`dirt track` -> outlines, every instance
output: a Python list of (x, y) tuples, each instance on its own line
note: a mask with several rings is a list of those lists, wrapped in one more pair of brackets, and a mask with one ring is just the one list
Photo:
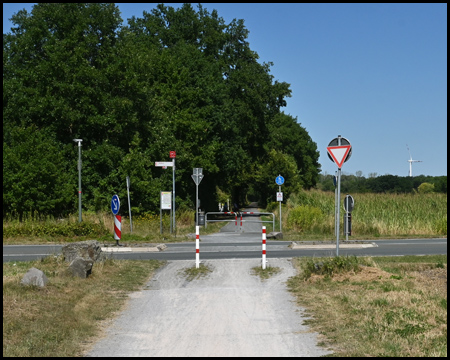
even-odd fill
[(143, 356), (147, 357), (170, 356), (310, 356), (317, 357), (330, 352), (317, 346), (317, 334), (311, 332), (303, 324), (302, 309), (295, 305), (293, 296), (287, 291), (285, 281), (296, 272), (288, 259), (270, 259), (268, 266), (280, 267), (281, 271), (267, 280), (262, 280), (257, 276), (252, 274), (252, 267), (261, 266), (261, 260), (249, 259), (211, 260), (202, 262), (213, 270), (204, 277), (187, 281), (183, 269), (195, 266), (195, 261), (172, 261), (159, 271), (147, 285), (145, 290), (132, 294), (126, 309), (112, 324), (106, 331), (106, 337), (95, 344), (87, 356)]

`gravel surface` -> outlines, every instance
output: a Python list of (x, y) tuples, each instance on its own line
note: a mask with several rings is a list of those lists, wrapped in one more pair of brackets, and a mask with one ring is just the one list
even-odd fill
[(158, 271), (141, 292), (131, 293), (127, 308), (111, 324), (106, 330), (106, 336), (93, 345), (87, 356), (94, 357), (143, 356), (147, 357), (190, 356), (299, 356), (316, 357), (331, 353), (317, 345), (317, 334), (310, 331), (308, 327), (302, 324), (305, 319), (302, 308), (296, 306), (294, 297), (286, 290), (286, 280), (296, 272), (289, 259), (269, 259), (268, 266), (279, 267), (281, 271), (266, 280), (261, 280), (259, 276), (253, 274), (252, 267), (261, 267), (261, 259), (230, 259), (228, 260), (208, 260), (200, 262), (213, 270), (206, 275), (188, 281), (183, 270), (195, 267), (195, 261), (171, 261)]

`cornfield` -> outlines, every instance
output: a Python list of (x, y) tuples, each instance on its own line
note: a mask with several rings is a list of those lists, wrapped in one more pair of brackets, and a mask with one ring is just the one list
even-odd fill
[[(354, 208), (352, 212), (352, 237), (379, 236), (440, 236), (447, 235), (447, 194), (436, 193), (384, 194), (363, 193), (354, 195)], [(305, 234), (334, 234), (335, 210), (335, 193), (316, 190), (310, 190), (291, 195), (282, 209), (283, 232), (299, 232)], [(340, 206), (341, 230), (343, 229), (344, 199), (346, 194), (341, 194)], [(277, 218), (279, 219), (279, 212), (278, 207), (272, 206)]]

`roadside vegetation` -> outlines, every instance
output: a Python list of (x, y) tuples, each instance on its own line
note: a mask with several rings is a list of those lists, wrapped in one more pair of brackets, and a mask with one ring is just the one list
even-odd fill
[[(374, 239), (379, 238), (441, 237), (447, 235), (447, 195), (442, 193), (374, 194), (370, 193), (353, 194), (355, 204), (352, 213), (352, 233), (348, 240)], [(313, 189), (292, 194), (282, 206), (282, 227), (284, 240), (330, 240), (335, 238), (334, 232), (335, 222), (334, 208), (335, 198), (334, 192), (324, 191)], [(275, 231), (279, 231), (279, 203), (269, 203), (267, 210), (274, 213), (276, 218)], [(343, 228), (344, 201), (345, 195), (341, 193), (341, 213), (340, 236), (345, 238)]]
[[(79, 222), (78, 214), (73, 214), (64, 219), (57, 219), (51, 216), (43, 217), (36, 213), (28, 214), (20, 221), (16, 218), (9, 217), (3, 218), (3, 244), (33, 244), (62, 243), (95, 239), (106, 245), (115, 245), (114, 234), (114, 217), (111, 212), (86, 212), (82, 214), (82, 222)], [(167, 213), (162, 216), (162, 234), (161, 232), (160, 215), (144, 214), (140, 216), (132, 217), (132, 233), (129, 217), (122, 216), (122, 233), (120, 244), (158, 243), (166, 242), (195, 241), (195, 236), (187, 236), (195, 233), (195, 211), (179, 209), (176, 213), (176, 233), (170, 233), (170, 215)], [(222, 225), (214, 223), (208, 225), (207, 229), (200, 227), (201, 234), (217, 233)]]
[(280, 271), (280, 268), (278, 267), (266, 266), (265, 270), (264, 268), (263, 270), (261, 266), (257, 266), (250, 269), (252, 270), (252, 274), (260, 277), (262, 281), (263, 280), (266, 280), (272, 276), (276, 274)]
[(305, 322), (311, 329), (321, 334), (321, 345), (334, 351), (331, 357), (447, 357), (447, 255), (436, 255), (434, 256), (414, 256), (363, 258), (349, 257), (319, 258), (295, 258), (294, 262), (298, 269), (298, 275), (289, 279), (288, 286), (298, 300), (298, 304), (306, 309), (306, 313), (312, 317)]
[[(395, 356), (402, 357), (447, 356), (447, 255), (427, 256), (377, 257), (342, 257), (296, 258), (293, 262), (298, 274), (288, 280), (288, 287), (309, 317), (306, 323), (312, 331), (320, 332), (320, 345), (333, 350), (332, 356)], [(61, 256), (51, 256), (42, 260), (3, 263), (3, 357), (83, 356), (93, 343), (102, 336), (104, 330), (123, 308), (130, 292), (141, 290), (163, 262), (154, 260), (136, 261), (111, 259), (95, 264), (94, 272), (85, 280), (68, 275), (67, 266)], [(36, 267), (44, 271), (49, 280), (45, 288), (21, 285), (20, 281), (30, 267)], [(207, 275), (212, 269), (202, 265), (198, 268), (187, 268), (184, 273), (188, 281)], [(264, 270), (258, 269), (254, 273), (264, 279), (275, 274), (278, 269), (270, 267)]]
[[(438, 193), (378, 194), (365, 193), (354, 195), (355, 204), (352, 214), (352, 233), (348, 240), (358, 240), (382, 238), (441, 237), (447, 235), (447, 195)], [(58, 219), (51, 216), (41, 216), (36, 212), (26, 214), (22, 220), (9, 216), (3, 218), (3, 244), (40, 243), (58, 243), (91, 239), (96, 239), (106, 244), (114, 245), (114, 218), (111, 212), (83, 212), (81, 224), (76, 213), (63, 219)], [(282, 207), (282, 220), (283, 240), (334, 240), (334, 193), (318, 190), (303, 190), (290, 196)], [(176, 234), (170, 234), (170, 217), (167, 212), (162, 218), (163, 230), (161, 235), (159, 215), (149, 214), (132, 217), (133, 232), (131, 232), (129, 216), (122, 216), (122, 236), (121, 243), (128, 244), (191, 241), (195, 240), (195, 236), (186, 236), (195, 233), (195, 211), (183, 208), (176, 211)], [(270, 203), (265, 210), (275, 214), (275, 231), (279, 231), (279, 203)], [(216, 233), (224, 223), (208, 223), (207, 228), (200, 226), (200, 234)], [(341, 204), (341, 236), (345, 238), (342, 221), (344, 211), (342, 199)], [(272, 225), (267, 226), (268, 232), (272, 231)], [(269, 216), (263, 220), (273, 220)]]
[(180, 274), (184, 276), (186, 276), (185, 277), (187, 281), (191, 281), (205, 276), (214, 270), (208, 265), (202, 264), (204, 263), (200, 263), (198, 269), (195, 265), (191, 267), (180, 270)]
[[(74, 277), (67, 273), (67, 265), (61, 256), (50, 256), (42, 260), (22, 262), (3, 262), (3, 357), (66, 357), (81, 356), (84, 348), (99, 338), (103, 327), (122, 310), (130, 292), (139, 290), (151, 277), (154, 272), (163, 262), (154, 260), (136, 261), (111, 259), (95, 264), (91, 275), (86, 279)], [(19, 283), (24, 275), (33, 266), (43, 271), (49, 280), (48, 284), (43, 288), (32, 286), (24, 286)]]

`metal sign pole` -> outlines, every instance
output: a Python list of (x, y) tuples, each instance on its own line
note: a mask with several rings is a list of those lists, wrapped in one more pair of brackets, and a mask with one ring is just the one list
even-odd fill
[(80, 139), (74, 139), (72, 140), (78, 143), (78, 153), (79, 153), (77, 165), (78, 169), (79, 177), (79, 189), (78, 193), (79, 201), (79, 222), (82, 222), (82, 199), (81, 180), (81, 170), (82, 166), (81, 153), (81, 142), (84, 140)]
[(337, 200), (337, 217), (336, 236), (336, 256), (339, 256), (339, 243), (340, 223), (340, 186), (341, 172), (341, 168), (338, 168), (338, 181)]
[(337, 233), (337, 218), (338, 220), (337, 213), (337, 172), (335, 172), (335, 213), (334, 211), (335, 219), (335, 237)]
[(201, 181), (203, 177), (202, 168), (195, 168), (193, 169), (193, 173), (191, 176), (193, 179), (196, 185), (196, 193), (195, 216), (195, 222), (197, 227), (198, 225), (198, 186)]
[(160, 234), (162, 234), (162, 208), (160, 204)]
[(195, 206), (196, 210), (196, 226), (198, 226), (198, 184), (196, 184), (196, 208)]
[(130, 179), (128, 175), (126, 179), (127, 181), (127, 185), (128, 199), (129, 209), (130, 225), (130, 233), (132, 233), (132, 222), (131, 211), (130, 194), (129, 190), (130, 186)]
[[(282, 232), (282, 222), (281, 207), (281, 201), (279, 201), (279, 205), (280, 219), (280, 232)], [(279, 191), (281, 194), (281, 184), (279, 187)]]
[(346, 196), (345, 201), (346, 202), (345, 205), (346, 205), (345, 208), (346, 211), (344, 221), (345, 226), (344, 227), (346, 234), (346, 241), (348, 241), (348, 234), (349, 230), (348, 225), (348, 217), (349, 211), (348, 213), (349, 207), (349, 198), (350, 197)]
[(176, 237), (176, 230), (175, 213), (175, 157), (172, 159), (173, 163), (173, 197), (172, 201), (173, 203), (172, 207), (173, 215), (173, 231)]

